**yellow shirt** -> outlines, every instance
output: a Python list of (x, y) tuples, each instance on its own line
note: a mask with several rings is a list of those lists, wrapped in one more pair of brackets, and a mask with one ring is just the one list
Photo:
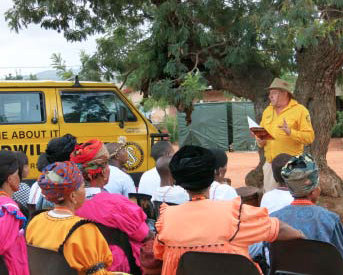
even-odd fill
[[(274, 140), (268, 140), (264, 148), (264, 150), (266, 161), (270, 163), (275, 157), (281, 153), (286, 153), (294, 156), (303, 153), (304, 146), (313, 142), (314, 138), (314, 132), (311, 123), (310, 114), (306, 108), (295, 100), (291, 99), (287, 107), (282, 110), (281, 113), (277, 114), (273, 106), (269, 105), (264, 111), (260, 125), (266, 129), (274, 138)], [(287, 135), (279, 126), (282, 126), (284, 118), (291, 130), (291, 134)]]
[[(63, 250), (65, 259), (71, 267), (77, 270), (79, 274), (85, 274), (85, 271), (97, 264), (103, 262), (108, 268), (112, 263), (112, 254), (104, 237), (94, 224), (89, 223), (83, 225), (76, 229), (66, 242)], [(38, 215), (31, 220), (27, 228), (26, 235), (27, 244), (56, 251), (63, 242), (68, 233), (74, 224), (83, 219), (76, 216), (70, 216), (62, 218), (58, 218), (50, 216), (47, 211)], [(104, 269), (102, 269), (93, 274), (114, 274)]]

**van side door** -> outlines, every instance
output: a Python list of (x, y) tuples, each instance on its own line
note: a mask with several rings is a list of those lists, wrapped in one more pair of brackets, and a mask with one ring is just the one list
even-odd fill
[(6, 150), (21, 151), (25, 152), (28, 157), (29, 161), (30, 172), (28, 178), (35, 180), (39, 174), (36, 165), (39, 155), (45, 151), (48, 141), (52, 138), (59, 136), (59, 131), (58, 124), (52, 122), (55, 112), (53, 108), (56, 107), (56, 99), (54, 89), (44, 88), (7, 88), (0, 91), (0, 148)]
[[(95, 88), (91, 89), (62, 89), (57, 91), (58, 97), (57, 101), (60, 109), (59, 120), (61, 135), (69, 133), (77, 137), (77, 142), (81, 143), (93, 138), (97, 138), (105, 142), (118, 142), (121, 138), (126, 139), (129, 158), (127, 167), (129, 172), (139, 172), (147, 170), (147, 128), (145, 123), (140, 114), (132, 104), (118, 91), (114, 89)], [(118, 111), (125, 109), (126, 118), (123, 124), (119, 122), (122, 112)]]

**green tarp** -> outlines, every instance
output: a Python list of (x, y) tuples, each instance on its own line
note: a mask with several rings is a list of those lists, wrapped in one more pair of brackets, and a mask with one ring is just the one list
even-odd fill
[(223, 102), (219, 103), (205, 103), (195, 104), (193, 113), (192, 114), (192, 124), (186, 127), (185, 114), (183, 113), (178, 113), (179, 139), (180, 146), (187, 145), (198, 145), (207, 148), (219, 148), (225, 150), (243, 151), (256, 150), (256, 146), (254, 138), (251, 137), (248, 127), (247, 116), (249, 116), (253, 119), (255, 119), (253, 103), (249, 102)]

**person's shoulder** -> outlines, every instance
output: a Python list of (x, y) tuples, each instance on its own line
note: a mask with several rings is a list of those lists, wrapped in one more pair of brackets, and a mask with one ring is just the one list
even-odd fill
[(297, 111), (308, 112), (308, 110), (305, 106), (301, 104), (297, 101), (293, 99), (292, 103), (293, 103), (291, 107), (292, 108), (296, 109)]
[(141, 177), (141, 181), (142, 179), (146, 179), (150, 177), (155, 174), (155, 171), (157, 174), (157, 170), (156, 167), (153, 167), (153, 168), (144, 172)]
[(273, 106), (269, 104), (264, 110), (263, 113), (263, 115), (267, 114), (273, 111)]
[(340, 221), (340, 219), (339, 215), (321, 206), (316, 205), (316, 206), (313, 207), (320, 213), (320, 218), (323, 219), (331, 219), (335, 221)]
[(285, 212), (287, 212), (294, 208), (294, 206), (290, 205), (288, 205), (284, 207), (271, 213), (270, 214), (271, 217), (275, 217), (279, 218), (284, 216)]

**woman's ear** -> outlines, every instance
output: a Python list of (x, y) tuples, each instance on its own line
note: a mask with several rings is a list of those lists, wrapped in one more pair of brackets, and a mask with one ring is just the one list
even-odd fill
[(73, 191), (68, 195), (70, 196), (68, 196), (70, 200), (74, 205), (77, 204), (76, 195), (75, 191)]

